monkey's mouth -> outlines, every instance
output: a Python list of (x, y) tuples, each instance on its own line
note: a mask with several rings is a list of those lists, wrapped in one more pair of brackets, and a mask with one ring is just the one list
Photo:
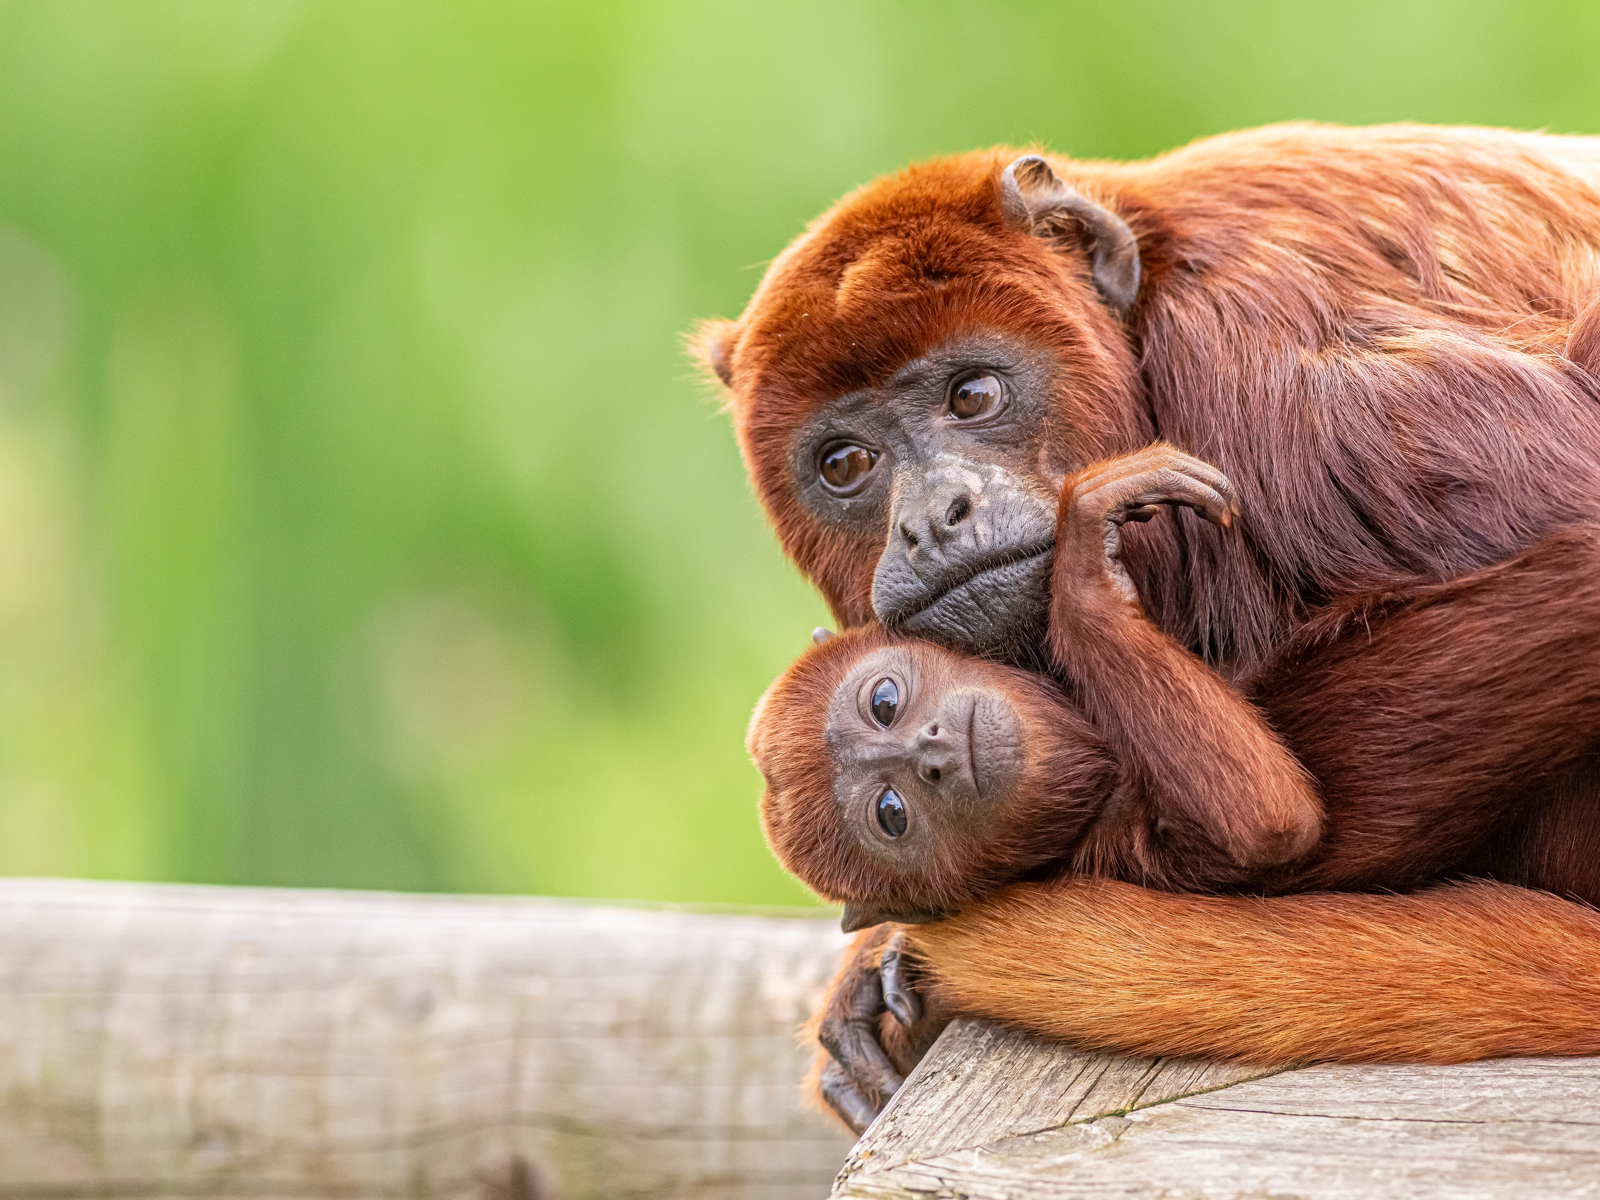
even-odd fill
[(985, 631), (1000, 631), (1011, 626), (1020, 611), (1042, 607), (1047, 597), (1048, 572), (1054, 549), (1054, 539), (1015, 548), (968, 564), (948, 576), (937, 590), (931, 589), (887, 621), (912, 633), (951, 637), (963, 642), (988, 640), (978, 635)]

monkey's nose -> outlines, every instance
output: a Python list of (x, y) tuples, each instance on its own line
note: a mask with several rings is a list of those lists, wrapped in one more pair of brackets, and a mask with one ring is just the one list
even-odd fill
[(964, 486), (934, 488), (927, 493), (907, 498), (896, 513), (894, 528), (902, 541), (908, 556), (915, 558), (919, 548), (938, 548), (970, 535), (970, 529), (964, 527), (974, 512), (974, 497)]
[(922, 522), (927, 531), (927, 535), (940, 544), (947, 543), (968, 532), (960, 528), (971, 516), (973, 511), (973, 499), (965, 488), (956, 488), (953, 495), (948, 491), (942, 491), (928, 497), (925, 502), (926, 507)]
[(951, 766), (952, 753), (948, 737), (937, 722), (929, 722), (917, 734), (917, 772), (923, 780), (932, 783), (940, 783)]

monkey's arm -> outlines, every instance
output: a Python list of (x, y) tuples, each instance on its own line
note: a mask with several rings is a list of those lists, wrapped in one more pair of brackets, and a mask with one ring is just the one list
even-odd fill
[(1077, 688), (1078, 698), (1106, 738), (1143, 803), (1108, 816), (1086, 839), (1079, 866), (1102, 873), (1136, 873), (1145, 880), (1183, 887), (1225, 882), (1303, 856), (1322, 833), (1322, 806), (1309, 776), (1255, 708), (1202, 661), (1145, 618), (1135, 590), (1119, 559), (1121, 525), (1150, 519), (1164, 505), (1188, 506), (1215, 523), (1228, 525), (1237, 511), (1231, 486), (1220, 472), (1160, 442), (1144, 450), (1094, 465), (1067, 480), (1061, 494), (1048, 635), (1054, 661)]
[(1016, 885), (948, 920), (907, 930), (907, 938), (927, 963), (924, 992), (947, 1010), (985, 1016), (1082, 1047), (1140, 1054), (1202, 1056), (1273, 1064), (1310, 1061), (1454, 1063), (1501, 1056), (1600, 1054), (1600, 912), (1523, 887), (1492, 883), (1451, 884), (1408, 895), (1311, 894), (1265, 898), (1199, 896), (1153, 891), (1110, 880), (1074, 876), (1055, 883)]

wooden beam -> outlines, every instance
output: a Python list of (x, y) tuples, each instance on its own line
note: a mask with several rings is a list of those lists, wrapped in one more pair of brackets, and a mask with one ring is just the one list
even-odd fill
[(1503, 1060), (1450, 1067), (1326, 1066), (1271, 1072), (1196, 1062), (1080, 1054), (978, 1021), (954, 1022), (850, 1156), (833, 1196), (855, 1200), (1066, 1200), (1081, 1197), (1193, 1198), (1294, 1197), (1309, 1200), (1375, 1200), (1427, 1197), (1491, 1200), (1592, 1196), (1600, 1189), (1600, 1059)]
[(808, 1064), (794, 1031), (818, 1001), (844, 942), (834, 921), (591, 906), (540, 901), (13, 880), (0, 882), (0, 1199), (57, 1200), (94, 1197), (385, 1197), (511, 1200), (678, 1196), (811, 1200), (825, 1193), (851, 1142), (833, 1123), (804, 1109), (798, 1085)]

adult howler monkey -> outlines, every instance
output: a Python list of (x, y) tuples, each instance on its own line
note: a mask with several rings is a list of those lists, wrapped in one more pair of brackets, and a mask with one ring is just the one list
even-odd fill
[[(1545, 561), (1536, 580), (1515, 569), (1515, 558), (1553, 530), (1591, 525), (1600, 514), (1600, 395), (1586, 352), (1598, 339), (1582, 311), (1600, 283), (1600, 141), (1479, 130), (1285, 126), (1212, 139), (1142, 164), (1078, 163), (996, 150), (923, 164), (847, 196), (776, 259), (741, 319), (704, 328), (700, 351), (726, 385), (744, 460), (787, 552), (819, 586), (842, 624), (882, 623), (992, 656), (1026, 660), (1043, 642), (1056, 498), (1067, 474), (1163, 440), (1221, 468), (1237, 489), (1243, 512), (1230, 535), (1191, 517), (1124, 529), (1120, 579), (1150, 618), (1137, 639), (1097, 647), (1062, 634), (1055, 649), (1070, 675), (1075, 654), (1109, 653), (1127, 665), (1197, 655), (1224, 691), (1294, 640), (1306, 638), (1300, 669), (1332, 674), (1340, 703), (1382, 707), (1393, 690), (1426, 700), (1430, 717), (1403, 759), (1315, 736), (1295, 749), (1310, 778), (1364, 777), (1397, 812), (1441, 770), (1469, 760), (1482, 775), (1487, 816), (1558, 891), (1600, 840), (1584, 723), (1540, 734), (1526, 723), (1545, 693), (1563, 686), (1547, 662), (1514, 660), (1499, 630), (1451, 639), (1452, 581), (1480, 572), (1522, 619), (1600, 637), (1600, 614), (1573, 601), (1582, 561)], [(1036, 894), (990, 901), (983, 952), (943, 955), (925, 932), (922, 944), (943, 995), (1003, 979), (1047, 940), (1070, 948), (1082, 906)], [(1194, 753), (1181, 711), (1120, 712), (1113, 689), (1093, 716), (1116, 753), (1139, 744), (1155, 768)], [(1315, 629), (1374, 619), (1412, 600), (1432, 605), (1444, 634), (1397, 658), (1350, 637), (1318, 642)], [(1466, 660), (1513, 675), (1528, 701), (1513, 712), (1484, 714), (1457, 702), (1456, 665)], [(1513, 822), (1508, 796), (1529, 761), (1560, 762), (1559, 779)], [(829, 1009), (855, 1004), (881, 947), (867, 934)], [(1426, 877), (1473, 871), (1472, 844), (1440, 846)], [(1482, 949), (1470, 924), (1441, 923), (1465, 957)], [(1376, 1001), (1407, 972), (1397, 959), (1388, 978), (1368, 976)], [(1416, 882), (1387, 874), (1374, 853), (1371, 888)], [(1529, 957), (1567, 952), (1532, 937)]]

